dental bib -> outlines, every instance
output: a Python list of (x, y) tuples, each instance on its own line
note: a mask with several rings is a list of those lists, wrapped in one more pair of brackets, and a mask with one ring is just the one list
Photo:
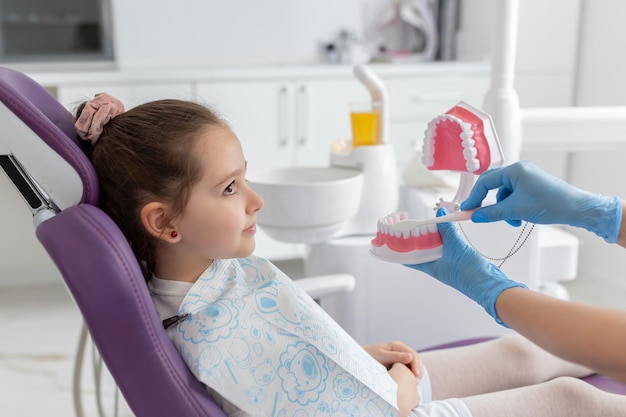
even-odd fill
[(200, 381), (249, 414), (286, 417), (341, 416), (397, 416), (397, 386), (383, 365), (377, 362), (312, 299), (288, 277), (267, 260), (255, 257), (241, 259), (215, 260), (192, 287), (179, 309), (179, 316), (189, 315), (177, 325), (172, 340), (191, 371)]

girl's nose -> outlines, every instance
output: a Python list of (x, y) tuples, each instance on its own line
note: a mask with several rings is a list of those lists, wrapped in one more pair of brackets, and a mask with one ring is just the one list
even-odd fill
[(250, 195), (250, 201), (249, 206), (254, 212), (258, 211), (263, 207), (264, 203), (264, 201), (262, 197), (252, 189), (249, 189), (251, 194)]

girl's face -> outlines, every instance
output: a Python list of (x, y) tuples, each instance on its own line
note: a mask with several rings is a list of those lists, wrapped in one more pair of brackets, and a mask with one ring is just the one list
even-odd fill
[(224, 126), (213, 126), (204, 133), (195, 147), (196, 157), (200, 159), (203, 172), (200, 180), (193, 185), (188, 203), (180, 216), (172, 222), (181, 237), (175, 249), (189, 262), (189, 266), (217, 259), (246, 257), (252, 253), (255, 247), (256, 217), (263, 204), (262, 198), (248, 187), (245, 179), (246, 163), (239, 140), (229, 128)]

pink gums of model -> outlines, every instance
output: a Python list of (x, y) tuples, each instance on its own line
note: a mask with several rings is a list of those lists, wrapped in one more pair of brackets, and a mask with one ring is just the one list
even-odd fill
[(379, 219), (378, 224), (376, 237), (371, 241), (373, 255), (381, 259), (395, 262), (410, 263), (421, 263), (435, 260), (442, 256), (442, 241), (436, 224), (425, 225), (401, 232), (393, 230), (392, 225), (400, 221), (408, 219), (408, 214), (405, 212), (401, 212)]
[[(458, 210), (458, 206), (468, 195), (474, 183), (474, 175), (479, 174), (488, 169), (501, 166), (503, 161), (502, 152), (492, 120), (488, 114), (461, 102), (444, 114), (438, 116), (428, 123), (422, 149), (422, 163), (430, 170), (447, 170), (461, 173), (461, 180), (455, 196), (451, 202), (443, 202), (439, 204), (450, 211)], [(432, 224), (401, 232), (394, 231), (391, 225), (408, 218), (407, 213), (397, 213), (378, 220), (377, 236), (371, 241), (371, 252), (374, 256), (387, 261), (409, 264), (423, 263), (438, 259), (443, 253), (442, 241), (436, 225)]]

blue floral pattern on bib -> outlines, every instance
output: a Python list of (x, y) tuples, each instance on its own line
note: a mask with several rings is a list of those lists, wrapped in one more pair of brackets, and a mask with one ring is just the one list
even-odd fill
[(179, 315), (190, 314), (178, 324), (173, 340), (184, 360), (199, 380), (248, 413), (283, 417), (345, 416), (397, 416), (397, 387), (384, 366), (377, 362), (342, 329), (325, 311), (288, 277), (267, 260), (255, 256), (243, 259), (215, 260), (194, 285), (185, 298), (179, 310)]

